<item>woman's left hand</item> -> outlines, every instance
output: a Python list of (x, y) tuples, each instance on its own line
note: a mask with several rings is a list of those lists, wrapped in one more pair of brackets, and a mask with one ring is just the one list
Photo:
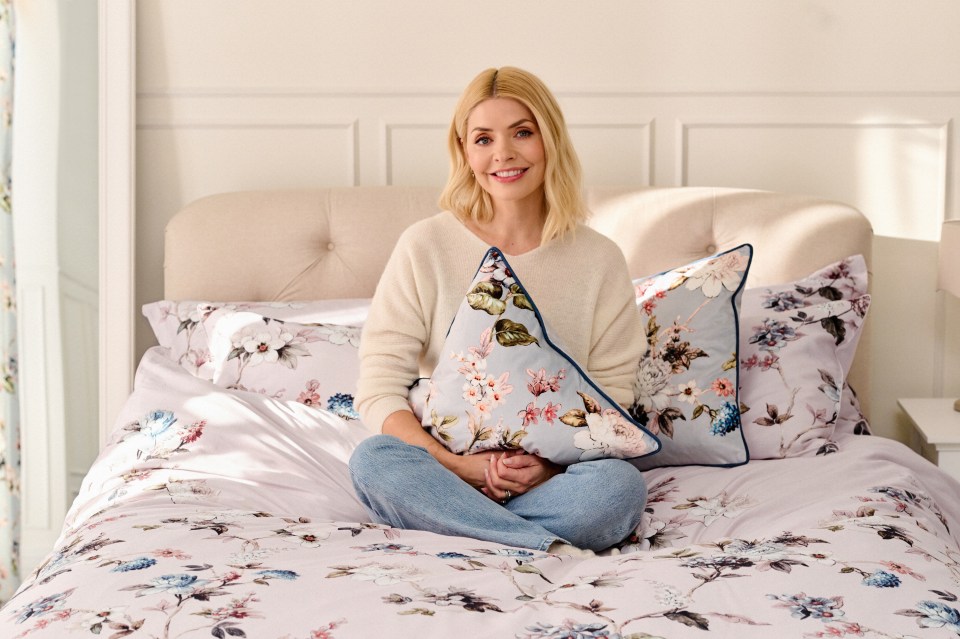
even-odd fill
[(564, 468), (541, 457), (521, 451), (500, 451), (491, 453), (485, 473), (486, 484), (481, 490), (490, 498), (504, 503), (512, 497), (526, 493), (556, 475), (563, 472)]

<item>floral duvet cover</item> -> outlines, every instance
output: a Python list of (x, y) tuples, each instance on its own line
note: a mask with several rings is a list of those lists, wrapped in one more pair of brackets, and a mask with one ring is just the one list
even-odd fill
[(663, 638), (704, 637), (957, 637), (960, 631), (960, 485), (898, 442), (865, 436), (840, 436), (835, 454), (760, 461), (729, 469), (690, 467), (659, 469), (645, 473), (651, 491), (648, 513), (635, 535), (611, 554), (588, 559), (557, 556), (478, 541), (368, 524), (351, 488), (346, 461), (365, 429), (324, 411), (221, 388), (193, 377), (156, 352), (147, 352), (112, 440), (89, 472), (55, 549), (0, 612), (0, 637), (86, 637), (336, 639), (380, 637)]

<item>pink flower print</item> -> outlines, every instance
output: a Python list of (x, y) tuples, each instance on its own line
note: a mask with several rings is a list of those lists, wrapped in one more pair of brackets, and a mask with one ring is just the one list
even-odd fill
[(756, 354), (752, 354), (750, 357), (744, 360), (741, 360), (741, 364), (745, 369), (749, 370), (759, 365), (759, 359)]
[(492, 418), (492, 403), (488, 401), (479, 401), (473, 406), (476, 412), (484, 421), (488, 420)]
[(653, 315), (653, 313), (657, 306), (655, 297), (654, 298), (644, 300), (641, 306), (642, 311), (645, 315), (649, 316)]
[(549, 390), (546, 379), (546, 370), (542, 367), (539, 371), (535, 372), (531, 369), (527, 369), (526, 372), (532, 379), (527, 386), (529, 392), (536, 397), (546, 392)]
[(206, 420), (202, 420), (189, 426), (182, 438), (182, 444), (192, 443), (198, 440), (201, 436), (204, 428), (206, 424)]
[(488, 375), (483, 384), (485, 398), (490, 401), (491, 407), (496, 406), (504, 402), (506, 396), (512, 392), (513, 388), (508, 382), (510, 372), (506, 372), (496, 379), (493, 375)]
[(309, 381), (305, 390), (298, 395), (297, 402), (310, 406), (320, 406), (322, 401), (318, 392), (320, 384), (319, 381), (314, 379)]
[(547, 381), (547, 386), (549, 390), (553, 392), (557, 392), (560, 390), (560, 386), (559, 382), (565, 379), (565, 369), (560, 369), (556, 375), (551, 377)]
[(472, 405), (476, 405), (482, 398), (482, 392), (481, 387), (470, 382), (468, 382), (463, 385), (463, 392), (462, 397)]
[(542, 413), (542, 409), (536, 407), (534, 402), (530, 402), (525, 409), (521, 411), (517, 414), (523, 418), (523, 426), (524, 428), (528, 427), (530, 423), (539, 424), (539, 418)]
[(771, 354), (764, 357), (764, 358), (760, 363), (761, 369), (765, 371), (767, 370), (779, 368), (778, 361), (779, 363), (779, 355)]
[(542, 416), (548, 423), (552, 425), (557, 418), (559, 411), (561, 407), (561, 404), (555, 404), (548, 402), (548, 404), (543, 408), (542, 412)]
[(711, 385), (711, 390), (717, 395), (721, 397), (728, 397), (733, 395), (735, 390), (734, 386), (731, 380), (727, 378), (716, 378)]

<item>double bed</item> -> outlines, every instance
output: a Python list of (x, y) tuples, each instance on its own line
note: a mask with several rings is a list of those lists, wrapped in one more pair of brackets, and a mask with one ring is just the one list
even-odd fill
[[(839, 203), (777, 193), (712, 188), (590, 189), (591, 225), (619, 243), (638, 286), (638, 312), (655, 308), (639, 301), (652, 276), (750, 243), (750, 270), (730, 301), (734, 308), (734, 367), (725, 369), (739, 387), (740, 426), (716, 441), (742, 443), (750, 462), (701, 457), (644, 470), (650, 496), (642, 524), (621, 545), (588, 559), (371, 524), (353, 492), (346, 460), (368, 433), (350, 404), (357, 371), (356, 350), (366, 309), (391, 248), (404, 227), (436, 211), (434, 189), (366, 187), (231, 193), (204, 198), (187, 206), (167, 225), (164, 298), (144, 307), (159, 342), (142, 356), (133, 390), (105, 447), (84, 480), (56, 546), (0, 612), (0, 637), (259, 637), (282, 639), (374, 637), (669, 638), (694, 637), (955, 637), (960, 629), (960, 484), (899, 442), (869, 434), (867, 276), (872, 232), (860, 212)], [(654, 402), (646, 426), (661, 439), (682, 445), (681, 430), (697, 419), (676, 417)], [(265, 327), (279, 327), (265, 353), (246, 346)]]

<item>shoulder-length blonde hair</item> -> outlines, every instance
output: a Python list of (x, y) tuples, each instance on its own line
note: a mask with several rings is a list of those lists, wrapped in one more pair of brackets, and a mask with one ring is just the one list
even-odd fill
[(485, 100), (493, 98), (508, 98), (516, 100), (528, 108), (534, 116), (543, 141), (546, 161), (544, 187), (546, 220), (542, 236), (542, 242), (561, 237), (588, 217), (588, 211), (582, 197), (582, 172), (580, 163), (569, 137), (564, 118), (555, 97), (541, 80), (529, 72), (512, 67), (486, 69), (475, 77), (466, 88), (458, 101), (449, 131), (448, 146), (451, 162), (451, 169), (448, 181), (440, 199), (440, 208), (452, 212), (463, 220), (472, 219), (478, 222), (488, 222), (493, 216), (492, 203), (488, 195), (477, 182), (467, 161), (462, 141), (466, 139), (468, 118), (475, 107)]

